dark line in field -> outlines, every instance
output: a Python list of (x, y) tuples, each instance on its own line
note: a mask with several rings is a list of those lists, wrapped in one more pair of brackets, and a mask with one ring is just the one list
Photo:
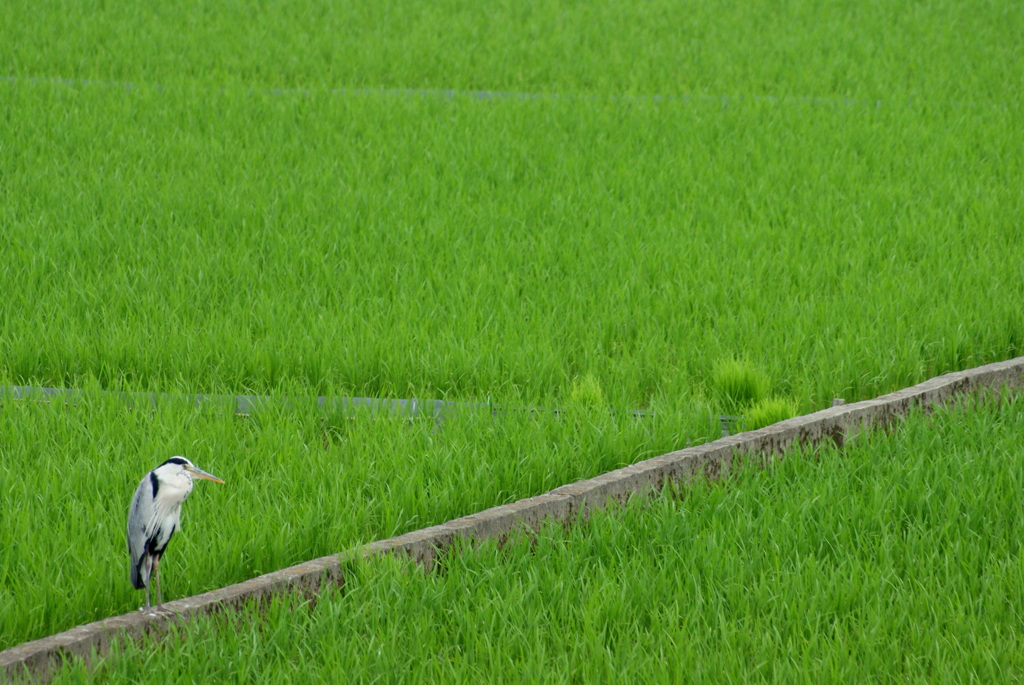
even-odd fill
[[(749, 102), (788, 104), (806, 104), (820, 106), (903, 106), (938, 105), (956, 107), (1007, 107), (1010, 103), (968, 100), (964, 101), (909, 99), (905, 100), (858, 98), (836, 96), (760, 95), (721, 95), (699, 94), (668, 95), (658, 94), (623, 94), (528, 92), (516, 91), (414, 88), (330, 88), (218, 87), (205, 86), (201, 88), (225, 93), (236, 90), (253, 95), (259, 93), (280, 96), (308, 96), (319, 94), (396, 97), (416, 97), (448, 100), (465, 99), (486, 101), (497, 100), (535, 101), (542, 100), (558, 100), (596, 102), (633, 102), (678, 104), (719, 103), (723, 108)], [(55, 85), (116, 88), (130, 92), (136, 90), (165, 91), (164, 85), (100, 79), (20, 76), (7, 75), (0, 79), (12, 84)]]
[[(565, 413), (564, 409), (556, 407), (502, 405), (488, 402), (452, 401), (447, 400), (320, 396), (313, 398), (275, 397), (266, 395), (188, 394), (101, 391), (105, 394), (116, 396), (129, 407), (156, 410), (161, 402), (184, 401), (197, 408), (206, 405), (229, 406), (236, 416), (248, 416), (262, 408), (277, 406), (292, 410), (314, 404), (323, 413), (338, 413), (354, 419), (359, 410), (368, 410), (373, 417), (384, 414), (412, 419), (428, 415), (439, 427), (458, 412), (469, 410), (488, 411), (494, 419), (513, 411), (535, 414), (548, 413), (558, 416)], [(74, 403), (86, 395), (83, 390), (37, 386), (0, 386), (0, 402), (5, 398), (16, 400), (62, 400), (68, 403)], [(743, 416), (717, 415), (723, 437), (734, 433)], [(635, 409), (626, 414), (636, 420), (653, 417), (653, 412)], [(610, 410), (613, 417), (617, 414)]]
[[(292, 409), (314, 403), (319, 410), (326, 412), (336, 411), (345, 413), (354, 412), (360, 409), (369, 409), (374, 415), (384, 412), (407, 416), (414, 418), (424, 414), (431, 414), (435, 419), (442, 418), (446, 408), (490, 409), (495, 415), (500, 410), (500, 406), (483, 403), (411, 399), (389, 399), (358, 397), (322, 397), (299, 399), (289, 397), (275, 398), (269, 395), (185, 394), (102, 391), (106, 394), (114, 394), (129, 406), (156, 409), (162, 401), (185, 401), (197, 408), (206, 405), (230, 405), (235, 414), (245, 416), (268, 406), (274, 405)], [(17, 400), (40, 399), (44, 400), (61, 399), (67, 402), (74, 402), (84, 397), (84, 390), (35, 386), (0, 386), (0, 397), (8, 396)]]

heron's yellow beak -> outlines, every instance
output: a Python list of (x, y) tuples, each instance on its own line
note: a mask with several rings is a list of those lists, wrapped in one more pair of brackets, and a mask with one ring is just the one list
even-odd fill
[(186, 470), (195, 476), (218, 483), (224, 484), (224, 481), (209, 473), (193, 466), (185, 466)]

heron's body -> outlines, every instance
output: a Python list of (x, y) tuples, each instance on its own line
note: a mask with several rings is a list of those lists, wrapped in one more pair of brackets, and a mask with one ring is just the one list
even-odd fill
[(172, 457), (149, 473), (143, 478), (135, 492), (130, 508), (127, 529), (127, 539), (131, 560), (130, 577), (133, 587), (146, 590), (146, 611), (150, 606), (150, 596), (149, 585), (151, 576), (156, 577), (158, 608), (162, 606), (158, 569), (160, 560), (171, 538), (180, 526), (181, 505), (193, 490), (193, 476), (223, 483), (223, 481), (197, 468), (183, 457)]

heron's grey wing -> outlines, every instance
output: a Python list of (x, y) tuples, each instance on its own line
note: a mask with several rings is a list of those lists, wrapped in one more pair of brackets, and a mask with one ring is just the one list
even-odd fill
[(150, 479), (148, 475), (140, 483), (134, 494), (130, 507), (127, 526), (127, 541), (129, 549), (131, 562), (131, 580), (134, 587), (140, 589), (148, 583), (149, 568), (142, 568), (142, 560), (147, 549), (148, 541), (152, 534), (156, 515), (155, 505), (151, 490)]

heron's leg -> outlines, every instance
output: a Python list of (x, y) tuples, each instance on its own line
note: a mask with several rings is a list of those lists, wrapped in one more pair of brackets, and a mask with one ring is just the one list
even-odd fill
[[(150, 588), (148, 578), (145, 587), (145, 602), (144, 611), (148, 613), (151, 607), (150, 598)], [(146, 553), (147, 559), (148, 560), (149, 555), (150, 554)]]
[(157, 609), (158, 611), (162, 610), (162, 596), (158, 571), (160, 556), (155, 554), (153, 564), (153, 574), (155, 578), (157, 591)]

